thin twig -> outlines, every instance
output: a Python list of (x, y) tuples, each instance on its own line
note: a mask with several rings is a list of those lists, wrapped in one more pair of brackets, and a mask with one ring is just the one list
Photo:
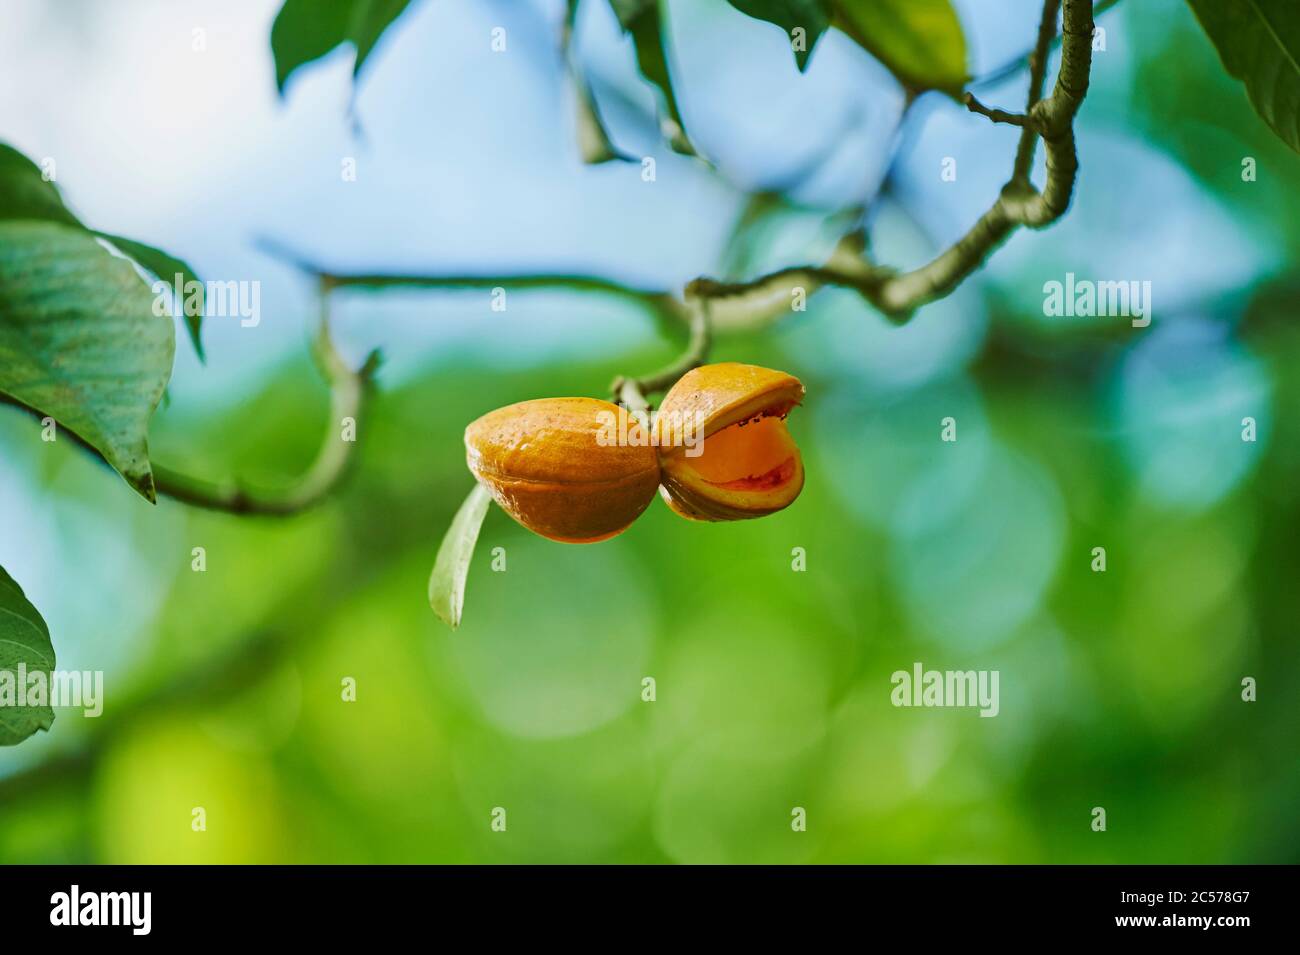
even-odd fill
[[(234, 481), (220, 483), (192, 476), (155, 464), (153, 470), (157, 493), (197, 507), (237, 514), (273, 516), (286, 516), (299, 513), (324, 501), (346, 475), (359, 434), (366, 401), (379, 360), (379, 354), (373, 351), (358, 370), (351, 369), (338, 353), (331, 335), (329, 323), (329, 289), (323, 282), (320, 289), (320, 317), (312, 353), (330, 388), (330, 416), (323, 440), (312, 464), (297, 481), (281, 489), (253, 488)], [(350, 422), (349, 433), (345, 434), (345, 422)]]
[[(1026, 102), (1026, 114), (1030, 114), (1044, 96), (1049, 51), (1058, 34), (1057, 27), (1061, 5), (1060, 0), (1045, 0), (1035, 47), (1029, 56), (1030, 78)], [(1013, 171), (1013, 180), (1020, 183), (1028, 183), (1032, 169), (1039, 131), (1027, 126), (1023, 129), (1018, 145)]]
[(617, 377), (611, 385), (611, 391), (616, 400), (630, 410), (643, 413), (649, 410), (648, 395), (666, 391), (690, 370), (703, 364), (707, 360), (712, 337), (709, 300), (705, 298), (696, 298), (692, 301), (690, 337), (686, 348), (678, 359), (656, 372), (639, 378)]
[(1012, 125), (1022, 127), (1027, 127), (1031, 124), (1027, 114), (1011, 113), (1000, 109), (987, 107), (967, 91), (964, 98), (965, 104), (970, 112), (981, 114), (995, 123)]
[[(1009, 60), (971, 81), (969, 87), (975, 89), (985, 89), (999, 84), (1028, 67), (1033, 56), (1035, 47)], [(1117, 6), (1121, 0), (1096, 0), (1093, 10), (1094, 19)], [(1061, 37), (1059, 33), (1052, 38), (1049, 50), (1059, 44)]]
[(460, 273), (350, 273), (334, 270), (312, 261), (274, 239), (260, 237), (255, 243), (263, 252), (288, 264), (323, 283), (329, 289), (351, 288), (381, 290), (396, 288), (448, 289), (536, 289), (565, 288), (578, 291), (592, 291), (630, 300), (676, 318), (683, 318), (680, 304), (666, 291), (641, 288), (606, 277), (587, 273), (553, 273), (531, 272), (512, 274), (479, 275)]

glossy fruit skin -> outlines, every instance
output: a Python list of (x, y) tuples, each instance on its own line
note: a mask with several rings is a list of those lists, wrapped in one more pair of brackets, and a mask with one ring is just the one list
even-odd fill
[[(648, 506), (659, 486), (660, 470), (656, 450), (639, 424), (618, 406), (595, 398), (538, 398), (497, 409), (472, 422), (465, 431), (468, 467), (500, 507), (525, 527), (549, 539), (569, 543), (591, 543), (607, 539), (625, 530)], [(612, 440), (611, 424), (624, 428), (628, 441)]]
[[(693, 368), (674, 385), (660, 406), (656, 426), (666, 433), (669, 423), (690, 420), (701, 422), (705, 450), (710, 436), (736, 424), (774, 416), (783, 419), (803, 398), (806, 389), (798, 379), (786, 373), (757, 366), (734, 363), (721, 363)], [(691, 459), (682, 446), (671, 446), (660, 433), (661, 496), (674, 512), (691, 520), (724, 521), (761, 517), (787, 507), (797, 498), (804, 484), (804, 468), (797, 448), (790, 439), (791, 458), (782, 470), (780, 483), (773, 487), (739, 490), (706, 481), (691, 465)]]
[[(805, 389), (799, 379), (787, 373), (758, 366), (738, 363), (717, 363), (693, 368), (672, 387), (661, 403), (658, 414), (661, 420), (677, 415), (698, 414), (703, 416), (705, 437), (722, 428), (763, 412), (785, 414), (804, 399)], [(663, 456), (681, 450), (664, 447)]]

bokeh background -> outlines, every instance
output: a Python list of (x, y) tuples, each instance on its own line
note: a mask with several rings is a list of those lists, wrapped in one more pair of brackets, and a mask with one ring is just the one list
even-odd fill
[[(1282, 862), (1300, 857), (1297, 654), (1300, 427), (1297, 158), (1259, 120), (1180, 0), (1143, 0), (1110, 10), (1078, 131), (1083, 168), (1074, 209), (1048, 233), (1018, 235), (960, 291), (896, 329), (850, 292), (825, 291), (776, 325), (720, 338), (714, 357), (783, 367), (806, 381), (809, 400), (790, 420), (808, 463), (808, 485), (795, 506), (763, 521), (700, 527), (655, 504), (624, 536), (594, 547), (555, 545), (490, 512), (471, 568), (463, 628), (451, 633), (429, 611), (424, 588), (441, 536), (469, 486), (460, 432), (479, 413), (532, 396), (603, 393), (614, 374), (651, 371), (679, 350), (685, 335), (621, 299), (564, 291), (511, 292), (507, 312), (492, 312), (485, 291), (340, 294), (336, 332), (354, 359), (379, 346), (388, 355), (350, 484), (320, 510), (283, 522), (144, 503), (107, 469), (68, 443), (44, 444), (33, 419), (0, 407), (0, 559), (48, 620), (62, 668), (105, 671), (106, 712), (98, 721), (60, 710), (52, 731), (0, 753), (0, 860), (7, 862)], [(340, 271), (588, 271), (667, 290), (701, 274), (742, 276), (826, 254), (848, 208), (867, 203), (880, 258), (915, 265), (964, 230), (1007, 178), (1015, 136), (938, 97), (922, 97), (899, 126), (904, 97), (886, 71), (840, 34), (828, 33), (800, 76), (779, 32), (714, 0), (672, 2), (678, 92), (688, 127), (717, 168), (669, 153), (657, 139), (650, 95), (605, 3), (584, 3), (577, 46), (619, 147), (658, 160), (653, 184), (636, 164), (582, 165), (555, 41), (559, 2), (419, 0), (383, 39), (353, 97), (347, 48), (298, 73), (278, 99), (268, 38), (276, 1), (9, 0), (0, 39), (0, 137), (37, 159), (55, 157), (64, 197), (87, 223), (168, 248), (209, 278), (262, 282), (262, 324), (209, 319), (205, 367), (180, 338), (169, 400), (150, 433), (154, 459), (198, 474), (285, 483), (307, 465), (326, 423), (325, 393), (306, 356), (313, 285), (256, 244), (270, 237)], [(1001, 671), (1001, 713), (893, 708), (888, 675), (912, 666)], [(1042, 317), (1044, 281), (1079, 278), (1152, 281), (1154, 322)], [(1040, 6), (1033, 0), (958, 0), (977, 77), (1027, 50)], [(1024, 73), (980, 90), (984, 101), (1016, 108)], [(958, 442), (938, 441), (944, 416), (958, 419)], [(508, 832), (489, 830), (494, 806), (507, 807)], [(190, 571), (192, 547), (207, 548), (207, 573)], [(507, 53), (489, 49), (494, 26), (507, 28)], [(1094, 546), (1107, 547), (1108, 571), (1090, 570)], [(793, 806), (807, 808), (808, 831), (791, 831)], [(191, 831), (192, 807), (206, 807), (207, 832)], [(1245, 676), (1258, 680), (1258, 702), (1240, 700)], [(340, 700), (342, 678), (357, 679), (357, 702)], [(340, 180), (342, 158), (356, 158), (357, 182)], [(642, 677), (657, 679), (657, 701), (641, 701)], [(1094, 806), (1107, 809), (1107, 832), (1091, 831)], [(1242, 181), (1242, 157), (1257, 159), (1257, 181)], [(1258, 441), (1240, 439), (1245, 416), (1258, 421)], [(807, 571), (791, 571), (793, 547), (806, 549)]]

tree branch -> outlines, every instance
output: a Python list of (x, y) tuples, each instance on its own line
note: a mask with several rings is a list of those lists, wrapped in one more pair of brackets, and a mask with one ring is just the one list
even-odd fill
[(380, 290), (395, 288), (452, 289), (491, 289), (499, 287), (515, 289), (565, 288), (580, 291), (592, 291), (630, 300), (682, 319), (680, 304), (666, 291), (639, 288), (606, 277), (584, 273), (539, 273), (531, 272), (506, 275), (479, 275), (459, 273), (434, 274), (424, 273), (348, 273), (335, 271), (313, 262), (273, 239), (259, 238), (255, 243), (263, 252), (317, 279), (328, 289), (357, 288)]
[[(1069, 206), (1078, 171), (1073, 122), (1088, 89), (1094, 25), (1092, 0), (1045, 0), (1035, 46), (1027, 61), (1032, 68), (1025, 114), (1014, 114), (986, 107), (968, 93), (967, 107), (996, 121), (1020, 126), (1021, 136), (1011, 175), (995, 202), (960, 239), (925, 265), (905, 273), (875, 263), (866, 255), (863, 241), (856, 235), (845, 236), (826, 264), (789, 266), (748, 281), (727, 283), (702, 276), (686, 286), (685, 297), (708, 304), (708, 316), (700, 319), (701, 308), (691, 312), (667, 292), (629, 287), (609, 279), (585, 274), (528, 274), (505, 276), (335, 273), (307, 262), (271, 243), (262, 243), (271, 252), (318, 277), (327, 288), (567, 287), (608, 293), (640, 301), (663, 313), (692, 321), (693, 338), (682, 358), (668, 369), (644, 379), (618, 378), (613, 391), (630, 407), (647, 405), (645, 392), (666, 381), (666, 372), (676, 369), (679, 376), (702, 359), (711, 325), (754, 324), (789, 311), (795, 293), (809, 295), (827, 284), (855, 289), (889, 319), (905, 323), (920, 306), (946, 296), (976, 269), (1019, 227), (1044, 228), (1059, 219)], [(1063, 9), (1061, 64), (1052, 93), (1044, 99), (1048, 54), (1057, 37), (1056, 18)], [(1034, 152), (1040, 138), (1047, 153), (1047, 176), (1041, 191), (1029, 181)], [(694, 333), (701, 319), (706, 329), (702, 336)], [(1115, 3), (1102, 0), (1099, 10)]]
[[(705, 278), (692, 284), (702, 294), (734, 297), (764, 292), (788, 275), (804, 275), (816, 282), (852, 286), (887, 316), (905, 322), (918, 307), (947, 295), (979, 266), (1019, 227), (1042, 228), (1056, 221), (1068, 208), (1078, 171), (1073, 120), (1087, 92), (1091, 65), (1093, 22), (1091, 0), (1065, 0), (1061, 65), (1052, 94), (1044, 100), (1039, 95), (1049, 48), (1055, 33), (1055, 15), (1061, 0), (1046, 0), (1034, 55), (1028, 111), (1021, 138), (1030, 145), (1019, 150), (1014, 171), (995, 202), (957, 242), (930, 262), (910, 272), (897, 273), (874, 264), (863, 255), (857, 265), (845, 261), (844, 242), (827, 266), (787, 268), (745, 283), (717, 283)], [(1047, 154), (1047, 177), (1042, 191), (1036, 189), (1020, 166), (1032, 162), (1032, 147), (1041, 137)]]

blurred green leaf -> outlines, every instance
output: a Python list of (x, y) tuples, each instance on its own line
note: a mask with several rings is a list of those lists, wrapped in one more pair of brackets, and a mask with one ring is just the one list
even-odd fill
[[(56, 185), (45, 177), (39, 167), (23, 154), (4, 143), (0, 143), (0, 220), (38, 220), (55, 222), (85, 228), (64, 204)], [(157, 277), (171, 283), (175, 274), (182, 273), (185, 282), (199, 282), (198, 315), (185, 315), (186, 325), (194, 348), (202, 361), (204, 357), (200, 336), (203, 313), (203, 286), (190, 266), (164, 251), (134, 240), (101, 232), (96, 232)]]
[[(791, 43), (797, 66), (801, 72), (805, 70), (813, 49), (830, 24), (831, 16), (831, 0), (728, 0), (731, 6), (753, 18), (764, 20), (777, 26), (784, 32)], [(795, 29), (805, 30), (803, 49), (795, 49), (793, 41)]]
[[(55, 666), (55, 655), (47, 626), (37, 610), (27, 599), (18, 584), (0, 566), (0, 746), (16, 745), (40, 730), (49, 730), (55, 715), (50, 704), (19, 706), (7, 697), (10, 690), (17, 694), (18, 667), (23, 665), (28, 676), (39, 671), (46, 675), (48, 693), (52, 671)], [(7, 680), (16, 681), (5, 687)]]
[(621, 153), (613, 143), (602, 120), (589, 83), (576, 70), (571, 73), (571, 84), (574, 95), (576, 129), (579, 148), (583, 162), (590, 165), (598, 164), (614, 160), (633, 161), (633, 157)]
[(685, 155), (698, 155), (686, 133), (675, 95), (668, 65), (662, 4), (656, 0), (610, 0), (611, 6), (625, 32), (632, 37), (641, 74), (658, 88), (663, 97), (664, 112), (661, 118), (661, 128), (672, 149)]
[(410, 0), (286, 0), (276, 17), (271, 30), (271, 45), (275, 64), (277, 88), (282, 96), (288, 78), (298, 67), (320, 58), (345, 42), (352, 42), (357, 50), (352, 75), (358, 76), (363, 65), (384, 32), (407, 8)]
[(463, 607), (465, 584), (469, 566), (491, 498), (484, 486), (476, 483), (455, 516), (440, 546), (429, 582), (429, 601), (436, 614), (454, 630), (459, 626)]
[(148, 424), (170, 376), (174, 354), (174, 329), (170, 317), (154, 315), (154, 296), (129, 262), (112, 255), (89, 232), (51, 222), (0, 222), (0, 391), (43, 415), (48, 415), (100, 453), (144, 498), (156, 500), (147, 444)]
[(579, 65), (572, 51), (572, 39), (578, 8), (578, 0), (567, 0), (562, 45), (562, 51), (566, 64), (570, 86), (574, 96), (576, 135), (582, 160), (585, 164), (594, 165), (614, 160), (632, 161), (633, 157), (621, 153), (613, 143), (605, 126), (590, 83)]
[(956, 97), (968, 78), (965, 40), (960, 22), (949, 0), (836, 0), (836, 13), (833, 23), (881, 62), (908, 88), (913, 91), (938, 90)]
[(1281, 139), (1293, 149), (1300, 151), (1300, 5), (1293, 0), (1189, 0), (1190, 6), (1217, 50), (1226, 69), (1233, 77), (1243, 81), (1255, 109)]

